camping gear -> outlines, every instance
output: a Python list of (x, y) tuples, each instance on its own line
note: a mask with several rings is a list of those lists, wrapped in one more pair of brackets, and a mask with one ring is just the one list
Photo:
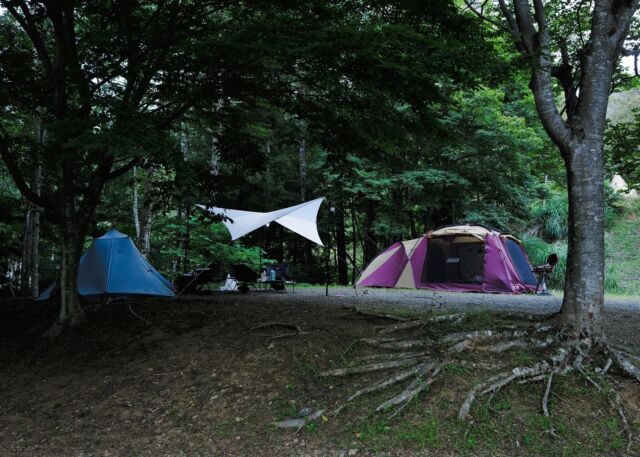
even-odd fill
[(355, 287), (415, 288), (448, 291), (467, 292), (516, 293), (531, 292), (536, 289), (537, 281), (521, 242), (514, 237), (479, 225), (454, 225), (440, 228), (429, 232), (418, 239), (396, 242), (376, 257), (364, 270), (356, 282)]
[(559, 260), (558, 256), (555, 253), (548, 256), (545, 264), (539, 265), (532, 267), (533, 273), (537, 275), (537, 282), (535, 292), (542, 295), (548, 295), (552, 294), (547, 290), (546, 280), (547, 276), (552, 273), (555, 267)]
[(308, 239), (322, 246), (323, 244), (319, 236), (316, 223), (318, 210), (324, 198), (319, 198), (314, 200), (290, 207), (266, 213), (214, 207), (198, 204), (196, 206), (212, 214), (225, 217), (222, 223), (228, 228), (233, 241), (248, 233), (274, 221)]
[[(77, 280), (78, 284), (78, 291), (81, 296), (128, 296), (133, 295), (164, 296), (169, 297), (174, 296), (173, 285), (154, 269), (140, 253), (130, 238), (115, 229), (111, 229), (103, 236), (95, 240), (80, 260)], [(47, 300), (51, 295), (54, 288), (50, 285), (37, 300)]]

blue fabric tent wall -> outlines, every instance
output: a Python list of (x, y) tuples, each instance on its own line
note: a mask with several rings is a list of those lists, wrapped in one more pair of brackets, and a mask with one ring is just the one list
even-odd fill
[(112, 228), (103, 236), (95, 240), (80, 261), (78, 277), (78, 290), (80, 295), (85, 296), (108, 295), (143, 295), (170, 296), (174, 295), (172, 284), (168, 281), (145, 260), (129, 237)]
[[(99, 296), (108, 295), (117, 296), (138, 295), (161, 296), (169, 297), (174, 296), (173, 285), (148, 263), (128, 236), (112, 228), (103, 236), (94, 240), (90, 247), (80, 260), (78, 276), (78, 293), (83, 296)], [(54, 283), (41, 293), (37, 300), (48, 300), (58, 284)]]

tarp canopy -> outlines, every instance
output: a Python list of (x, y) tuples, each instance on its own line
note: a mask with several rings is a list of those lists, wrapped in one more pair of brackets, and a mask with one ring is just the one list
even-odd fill
[[(95, 240), (80, 260), (78, 275), (78, 291), (81, 296), (100, 296), (105, 295), (118, 296), (139, 295), (174, 297), (173, 285), (154, 269), (140, 253), (130, 238), (115, 229), (111, 229), (103, 236)], [(48, 299), (54, 289), (50, 286), (37, 298), (41, 300)]]
[(207, 206), (199, 204), (196, 206), (212, 214), (225, 217), (223, 223), (229, 231), (233, 241), (271, 222), (275, 222), (304, 237), (322, 246), (323, 244), (317, 231), (317, 214), (324, 198), (319, 198), (314, 200), (290, 207), (266, 213)]

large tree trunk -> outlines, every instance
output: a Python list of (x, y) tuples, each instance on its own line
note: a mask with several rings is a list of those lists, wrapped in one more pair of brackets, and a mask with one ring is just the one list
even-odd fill
[(568, 190), (569, 194), (568, 253), (562, 313), (565, 324), (571, 328), (574, 337), (588, 337), (596, 341), (604, 340), (603, 318), (604, 294), (604, 214), (605, 210), (604, 183), (603, 143), (601, 137), (584, 141), (572, 148), (566, 156)]

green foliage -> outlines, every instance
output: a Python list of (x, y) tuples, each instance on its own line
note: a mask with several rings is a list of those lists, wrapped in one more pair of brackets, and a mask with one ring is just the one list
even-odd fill
[(264, 258), (264, 254), (259, 247), (247, 247), (240, 241), (230, 242), (229, 233), (222, 223), (212, 223), (194, 216), (190, 216), (188, 228), (185, 221), (177, 218), (175, 214), (158, 218), (154, 222), (152, 233), (154, 233), (155, 246), (160, 248), (151, 252), (150, 258), (154, 264), (164, 267), (162, 272), (170, 276), (176, 273), (169, 268), (185, 256), (184, 244), (177, 245), (176, 240), (184, 240), (188, 229), (189, 231), (189, 253), (190, 269), (203, 268), (210, 263), (220, 267), (221, 271), (228, 271), (229, 267), (236, 264), (244, 264), (258, 272), (260, 262), (263, 266), (269, 262), (274, 262)]
[(546, 264), (546, 260), (549, 255), (554, 253), (558, 255), (559, 261), (555, 268), (553, 273), (547, 278), (547, 286), (551, 289), (557, 289), (559, 290), (564, 288), (564, 281), (566, 269), (567, 251), (567, 246), (566, 241), (558, 241), (554, 243), (548, 243), (538, 237), (530, 235), (521, 236), (521, 240), (528, 254), (530, 260), (533, 265)]
[(531, 210), (531, 218), (535, 225), (533, 231), (537, 236), (550, 243), (566, 239), (568, 227), (568, 196), (566, 190), (554, 188), (550, 186), (547, 189), (545, 198), (533, 204)]

